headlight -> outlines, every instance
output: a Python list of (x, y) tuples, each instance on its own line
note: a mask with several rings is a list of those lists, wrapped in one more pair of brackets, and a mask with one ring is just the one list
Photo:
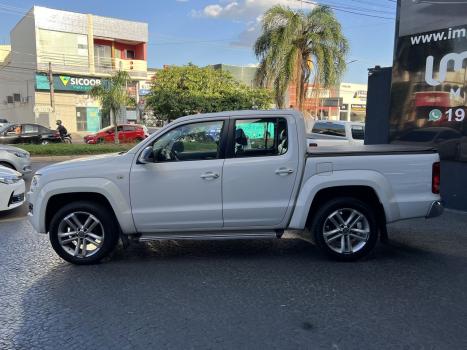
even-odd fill
[(0, 173), (0, 183), (7, 184), (13, 184), (18, 182), (21, 180), (21, 176), (11, 175), (1, 175)]
[(31, 181), (30, 190), (30, 192), (34, 192), (39, 186), (40, 175), (36, 175), (38, 174), (34, 175)]
[(16, 156), (22, 158), (27, 158), (28, 156), (28, 154), (27, 153), (11, 150), (7, 150), (7, 152), (8, 152), (15, 155)]

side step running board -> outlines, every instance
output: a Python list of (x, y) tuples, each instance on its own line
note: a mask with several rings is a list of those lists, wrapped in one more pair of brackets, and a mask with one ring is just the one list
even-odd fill
[(201, 232), (170, 233), (160, 233), (142, 234), (138, 239), (142, 242), (160, 240), (224, 240), (257, 239), (266, 239), (279, 238), (283, 235), (283, 230), (265, 230), (263, 231), (248, 231), (244, 232), (240, 231), (227, 231), (223, 232), (215, 231), (211, 233), (205, 231)]

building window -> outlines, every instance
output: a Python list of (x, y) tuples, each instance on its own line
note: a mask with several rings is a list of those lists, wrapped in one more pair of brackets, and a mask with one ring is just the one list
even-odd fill
[(101, 68), (108, 69), (112, 68), (112, 66), (111, 47), (106, 45), (95, 45), (94, 48), (94, 56), (95, 64), (97, 68)]
[(77, 107), (76, 110), (76, 117), (77, 127), (77, 131), (87, 131), (87, 117), (86, 108), (81, 107)]
[(133, 50), (126, 50), (126, 59), (135, 59), (135, 51)]

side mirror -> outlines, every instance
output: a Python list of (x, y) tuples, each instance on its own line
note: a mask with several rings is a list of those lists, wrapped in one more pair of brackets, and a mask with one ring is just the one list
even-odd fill
[(145, 164), (154, 163), (155, 161), (154, 153), (153, 148), (152, 146), (148, 146), (143, 150), (138, 159), (138, 163), (141, 164)]

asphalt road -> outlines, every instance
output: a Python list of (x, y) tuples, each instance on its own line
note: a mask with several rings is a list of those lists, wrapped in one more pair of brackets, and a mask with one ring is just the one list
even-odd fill
[(46, 236), (33, 234), (29, 223), (24, 219), (0, 221), (0, 349), (328, 349), (467, 349), (467, 214), (446, 213), (443, 217), (429, 221), (416, 220), (399, 223), (390, 227), (390, 245), (380, 244), (370, 258), (357, 263), (338, 263), (326, 260), (311, 244), (295, 240), (279, 240), (208, 242), (170, 242), (134, 245), (125, 250), (119, 247), (111, 259), (95, 266), (73, 266), (62, 261), (53, 253)]

